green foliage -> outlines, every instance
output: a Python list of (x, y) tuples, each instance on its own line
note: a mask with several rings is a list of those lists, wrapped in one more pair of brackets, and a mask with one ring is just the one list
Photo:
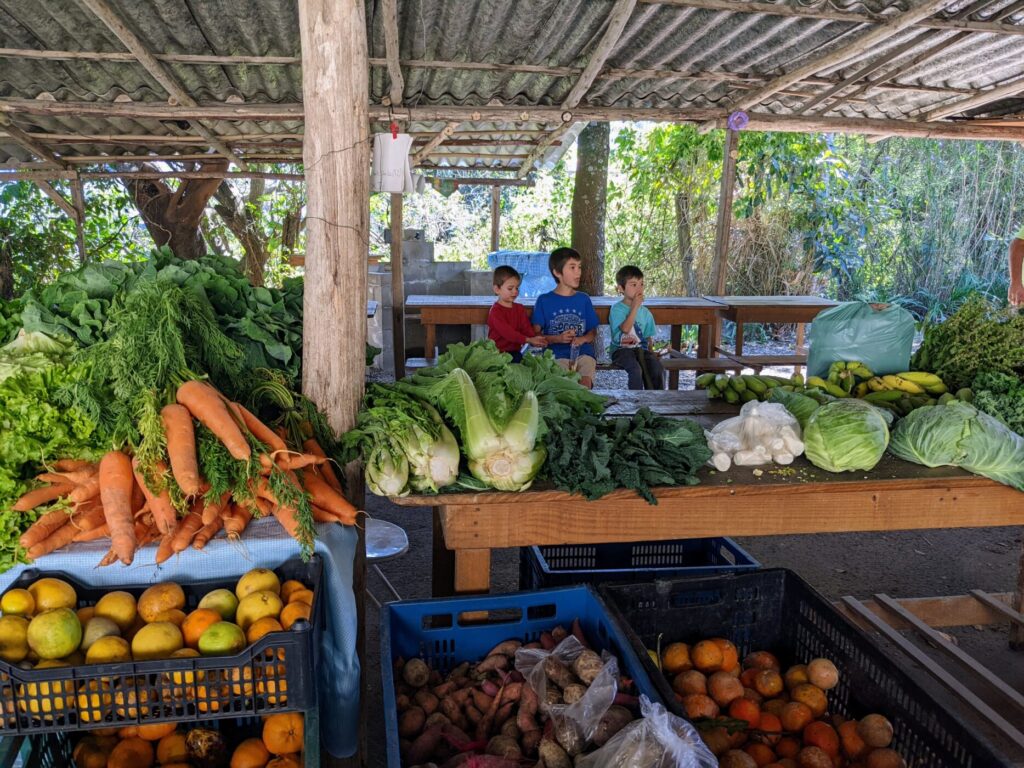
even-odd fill
[(998, 419), (1017, 434), (1024, 434), (1024, 384), (1019, 377), (997, 372), (984, 372), (975, 377), (973, 385), (974, 397), (972, 404), (980, 410)]

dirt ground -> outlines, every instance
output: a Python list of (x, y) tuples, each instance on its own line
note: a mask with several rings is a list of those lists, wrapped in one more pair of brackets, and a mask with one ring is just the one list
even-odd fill
[[(847, 594), (864, 599), (881, 592), (897, 598), (964, 594), (973, 588), (995, 593), (1013, 591), (1022, 550), (1022, 530), (1017, 527), (859, 534), (830, 534), (745, 538), (737, 541), (765, 567), (791, 568), (829, 599), (837, 599)], [(429, 510), (399, 508), (379, 498), (369, 497), (368, 512), (373, 516), (401, 525), (408, 533), (411, 547), (406, 555), (379, 565), (402, 599), (430, 597), (432, 523)], [(365, 682), (368, 711), (368, 765), (374, 768), (386, 765), (380, 670), (380, 610), (368, 599), (366, 622), (367, 652)], [(991, 628), (969, 627), (950, 631), (962, 647), (1017, 689), (1024, 692), (1024, 655), (1009, 650), (1006, 624)], [(506, 592), (518, 589), (518, 550), (497, 550), (492, 559), (492, 582), (496, 592)], [(381, 602), (394, 599), (372, 567), (368, 577), (368, 590)], [(598, 388), (625, 387), (623, 372), (601, 372)], [(961, 671), (947, 659), (945, 667), (961, 678)], [(996, 702), (1007, 717), (1005, 702)], [(1021, 716), (1016, 726), (1024, 727)]]

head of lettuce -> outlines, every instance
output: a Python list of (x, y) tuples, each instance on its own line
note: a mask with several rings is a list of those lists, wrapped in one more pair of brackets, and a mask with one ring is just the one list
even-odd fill
[(804, 431), (805, 455), (815, 466), (830, 472), (840, 472), (872, 469), (882, 457), (889, 442), (889, 432), (886, 419), (878, 409), (868, 403), (851, 398), (834, 401), (815, 409), (807, 419)]

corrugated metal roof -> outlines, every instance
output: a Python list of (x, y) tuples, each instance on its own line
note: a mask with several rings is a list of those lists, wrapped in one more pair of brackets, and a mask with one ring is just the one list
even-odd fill
[[(869, 27), (848, 21), (749, 12), (739, 4), (723, 10), (640, 1), (582, 106), (637, 108), (726, 108), (746, 91), (849, 42)], [(405, 106), (483, 105), (560, 106), (604, 32), (613, 0), (399, 0), (401, 59), (565, 68), (565, 74), (403, 66)], [(874, 62), (892, 57), (868, 79), (886, 75), (887, 84), (840, 103), (827, 103), (811, 111), (833, 115), (911, 120), (934, 108), (1019, 77), (1024, 66), (1024, 15), (1017, 0), (957, 0), (940, 17), (1013, 24), (1023, 34), (995, 34), (914, 27), (839, 65), (819, 72), (814, 82), (798, 83), (767, 99), (757, 110), (777, 114), (796, 114), (806, 99)], [(155, 53), (233, 56), (300, 56), (295, 0), (109, 0), (111, 6)], [(0, 56), (0, 98), (100, 101), (166, 102), (167, 93), (138, 63), (127, 61), (57, 61)], [(178, 145), (172, 139), (194, 135), (183, 122), (113, 117), (15, 115), (13, 122), (65, 156), (196, 153), (203, 147)], [(0, 0), (0, 48), (124, 53), (125, 47), (103, 23), (75, 0)], [(296, 64), (199, 65), (173, 62), (164, 64), (198, 102), (300, 103), (302, 69)], [(300, 141), (259, 140), (261, 134), (301, 134), (301, 122), (213, 121), (208, 126), (226, 137), (245, 135), (245, 152), (294, 151)], [(535, 144), (517, 146), (440, 147), (432, 158), (438, 165), (460, 167), (517, 167), (522, 158), (501, 160), (502, 155), (526, 155)], [(907, 2), (779, 0), (777, 6), (868, 14), (877, 19), (889, 19), (910, 7)], [(386, 57), (381, 0), (366, 0), (370, 57)], [(384, 66), (371, 67), (371, 103), (381, 103), (390, 85)], [(0, 135), (0, 162), (30, 162), (32, 154)], [(1012, 114), (1023, 106), (1020, 100), (1007, 99), (971, 112), (970, 117)], [(110, 135), (167, 137), (165, 142), (100, 141)], [(673, 70), (684, 77), (655, 77), (649, 72), (624, 76), (614, 70)], [(440, 130), (444, 123), (410, 125), (412, 131)], [(67, 134), (83, 137), (73, 144), (53, 136)], [(515, 127), (535, 131), (546, 126), (533, 122)], [(487, 137), (514, 141), (513, 132)], [(490, 124), (489, 130), (513, 129), (513, 125)], [(935, 45), (933, 56), (914, 61)]]

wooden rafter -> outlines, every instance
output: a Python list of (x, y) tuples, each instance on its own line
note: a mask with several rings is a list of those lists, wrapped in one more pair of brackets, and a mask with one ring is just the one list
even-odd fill
[(959, 114), (978, 107), (1009, 97), (1016, 96), (1024, 91), (1024, 78), (1019, 78), (1013, 81), (979, 93), (972, 97), (930, 111), (925, 115), (924, 119), (929, 122), (938, 120), (955, 114)]
[(391, 105), (398, 106), (403, 103), (404, 79), (399, 61), (400, 57), (400, 51), (397, 0), (383, 0), (383, 27), (385, 40), (386, 64), (390, 80), (389, 95)]
[[(564, 110), (571, 110), (578, 106), (602, 70), (605, 63), (614, 50), (636, 5), (637, 0), (616, 0), (609, 14), (605, 30), (593, 51), (586, 65), (561, 105)], [(572, 119), (567, 120), (564, 115), (561, 124), (545, 137), (543, 137), (519, 170), (521, 178), (531, 172), (536, 162), (542, 158), (549, 147), (564, 136), (572, 127)]]
[[(946, 6), (951, 0), (925, 0), (914, 7), (866, 33), (858, 36), (845, 45), (830, 51), (785, 74), (779, 76), (760, 88), (742, 95), (733, 101), (730, 111), (751, 109), (773, 95), (805, 78), (823, 70), (839, 65), (887, 40), (920, 21), (929, 17)], [(705, 124), (704, 128), (710, 128), (710, 124)]]
[(55, 154), (38, 140), (26, 132), (14, 125), (8, 116), (0, 112), (0, 126), (13, 141), (37, 157), (47, 165), (58, 168), (68, 168), (67, 163)]
[(444, 128), (432, 137), (423, 148), (419, 149), (413, 157), (412, 162), (413, 166), (418, 166), (423, 163), (426, 158), (447, 139), (452, 136), (459, 125), (458, 121), (451, 121), (446, 124)]
[[(104, 0), (82, 0), (80, 1), (115, 34), (153, 78), (180, 104), (188, 106), (196, 106), (196, 102), (173, 73), (154, 57), (146, 45), (124, 22)], [(200, 121), (190, 121), (192, 128), (207, 140), (212, 148), (243, 170), (247, 170), (248, 166), (244, 160), (237, 155), (210, 129)]]
[[(743, 14), (760, 14), (874, 25), (884, 24), (892, 18), (855, 12), (834, 10), (830, 4), (801, 5), (784, 2), (777, 3), (753, 0), (638, 0), (642, 4), (666, 5), (682, 8), (697, 8)], [(944, 30), (967, 31), (978, 33), (1013, 35), (1024, 35), (1024, 25), (962, 19), (936, 18), (923, 17), (911, 25), (915, 27)]]
[(77, 222), (80, 221), (78, 209), (69, 201), (47, 181), (43, 179), (40, 179), (35, 182), (38, 187), (73, 220)]

